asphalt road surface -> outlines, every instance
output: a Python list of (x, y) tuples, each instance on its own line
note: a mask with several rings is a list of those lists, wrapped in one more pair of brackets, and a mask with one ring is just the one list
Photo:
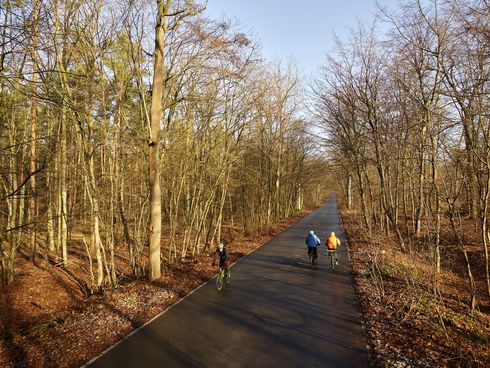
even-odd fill
[[(369, 367), (363, 330), (361, 326), (358, 302), (355, 295), (345, 243), (345, 237), (334, 196), (330, 196), (324, 206), (298, 222), (231, 267), (231, 284), (220, 292), (216, 291), (214, 278), (151, 322), (109, 349), (99, 357), (89, 363), (89, 367), (309, 367)], [(343, 243), (338, 251), (339, 265), (334, 272), (329, 268), (325, 246), (319, 249), (318, 265), (312, 267), (308, 262), (305, 239), (310, 230), (314, 230), (324, 243), (326, 236), (333, 230)]]

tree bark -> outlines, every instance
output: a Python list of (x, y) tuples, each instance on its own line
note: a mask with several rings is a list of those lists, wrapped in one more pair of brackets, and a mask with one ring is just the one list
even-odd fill
[(161, 252), (161, 198), (159, 162), (160, 128), (162, 117), (163, 81), (164, 71), (164, 42), (166, 13), (170, 6), (172, 0), (157, 0), (157, 14), (155, 30), (154, 71), (153, 78), (151, 102), (151, 121), (149, 143), (149, 172), (150, 206), (149, 243), (150, 253), (149, 257), (150, 269), (149, 279), (152, 281), (161, 277), (161, 266), (160, 262)]
[[(37, 143), (37, 90), (38, 54), (38, 29), (39, 9), (37, 0), (33, 0), (33, 15), (32, 56), (32, 75), (31, 90), (32, 94), (31, 99), (31, 143), (30, 162), (29, 169), (30, 173), (34, 173), (36, 171), (37, 155), (36, 149)], [(36, 175), (32, 175), (30, 179), (29, 213), (29, 221), (31, 229), (30, 238), (31, 256), (33, 261), (35, 262), (36, 254), (36, 231), (37, 214)]]

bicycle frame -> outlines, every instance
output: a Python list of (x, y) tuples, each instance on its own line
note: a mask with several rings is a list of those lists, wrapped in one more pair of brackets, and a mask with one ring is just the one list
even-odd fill
[(231, 274), (229, 267), (223, 266), (225, 267), (220, 267), (220, 268), (216, 277), (216, 286), (218, 291), (221, 291), (223, 287), (223, 283), (226, 287), (228, 285), (230, 280)]
[(328, 249), (327, 251), (328, 253), (329, 259), (330, 257), (330, 262), (332, 270), (334, 270), (337, 262), (337, 257), (336, 250), (332, 250)]

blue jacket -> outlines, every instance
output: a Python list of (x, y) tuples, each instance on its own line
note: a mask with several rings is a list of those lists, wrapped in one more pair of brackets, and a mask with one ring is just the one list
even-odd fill
[(321, 242), (319, 238), (314, 234), (309, 233), (305, 241), (308, 248), (316, 248), (319, 244), (320, 246)]

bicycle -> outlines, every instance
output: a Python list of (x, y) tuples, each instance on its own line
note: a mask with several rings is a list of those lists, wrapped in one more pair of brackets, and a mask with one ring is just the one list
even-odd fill
[(216, 286), (218, 291), (222, 291), (223, 285), (228, 286), (229, 282), (230, 282), (231, 274), (230, 269), (227, 267), (220, 267), (220, 269), (217, 275), (216, 280)]
[(336, 250), (331, 250), (329, 249), (327, 250), (330, 261), (330, 263), (332, 270), (335, 270), (335, 266), (338, 264), (337, 259)]
[(308, 251), (309, 259), (309, 263), (310, 261), (311, 265), (316, 265), (318, 256), (317, 257), (316, 250), (317, 249), (313, 249), (309, 248)]

